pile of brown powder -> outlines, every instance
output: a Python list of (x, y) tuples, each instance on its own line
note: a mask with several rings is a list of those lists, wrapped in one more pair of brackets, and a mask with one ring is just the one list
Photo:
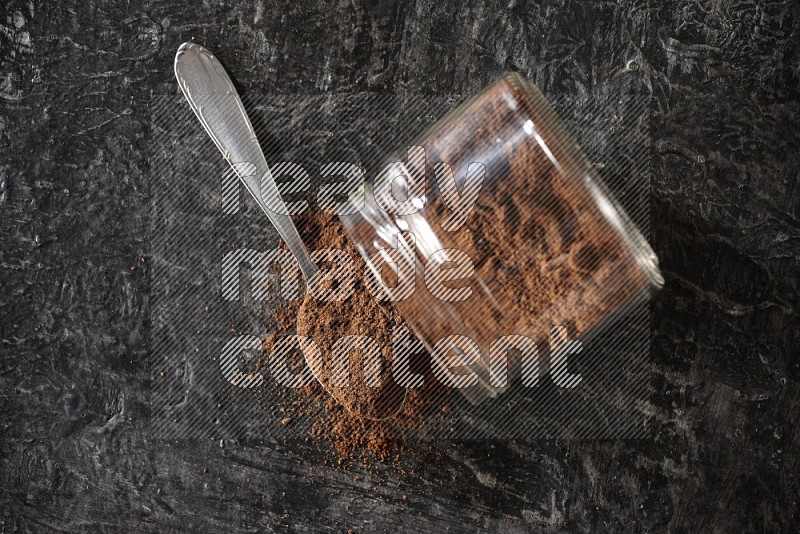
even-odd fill
[[(353, 415), (374, 419), (391, 417), (398, 412), (406, 396), (406, 390), (398, 385), (391, 378), (393, 356), (392, 347), (392, 333), (395, 326), (403, 323), (398, 312), (391, 306), (379, 303), (369, 292), (360, 274), (364, 271), (365, 266), (337, 218), (321, 211), (310, 219), (313, 227), (307, 235), (311, 235), (316, 249), (326, 248), (346, 251), (356, 266), (354, 293), (343, 301), (334, 300), (328, 301), (317, 299), (309, 293), (305, 295), (297, 316), (297, 334), (309, 337), (317, 345), (323, 357), (318, 361), (308, 360), (312, 371), (326, 389)], [(338, 386), (334, 380), (331, 356), (337, 343), (347, 336), (363, 336), (370, 342), (374, 341), (380, 349), (380, 386), (374, 387), (368, 385), (364, 375), (365, 363), (364, 347), (357, 347), (348, 351), (349, 361), (349, 378), (346, 385)]]
[[(411, 356), (411, 371), (425, 376), (422, 388), (408, 389), (399, 386), (392, 378), (392, 333), (394, 325), (404, 325), (403, 321), (392, 303), (378, 302), (368, 290), (361, 276), (365, 268), (364, 262), (354, 247), (337, 217), (324, 212), (316, 212), (304, 216), (297, 221), (299, 231), (310, 250), (335, 249), (345, 251), (358, 269), (353, 294), (343, 301), (323, 301), (307, 293), (300, 301), (289, 301), (272, 311), (272, 317), (279, 329), (265, 340), (265, 354), (271, 353), (274, 342), (283, 335), (297, 334), (312, 339), (321, 352), (322, 360), (307, 362), (319, 381), (308, 386), (295, 389), (280, 410), (285, 419), (322, 415), (313, 421), (312, 436), (330, 444), (337, 453), (338, 458), (375, 458), (383, 462), (396, 458), (402, 448), (402, 436), (406, 431), (420, 428), (424, 424), (423, 412), (429, 400), (443, 390), (431, 374), (427, 352)], [(332, 381), (330, 364), (332, 349), (341, 337), (357, 335), (375, 340), (381, 351), (381, 386), (370, 387), (364, 381), (364, 353), (356, 348), (349, 353), (350, 380), (346, 386), (338, 387)]]

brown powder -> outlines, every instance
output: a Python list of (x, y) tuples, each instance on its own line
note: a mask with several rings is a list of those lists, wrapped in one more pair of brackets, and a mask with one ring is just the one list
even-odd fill
[[(433, 165), (440, 160), (449, 163), (455, 176), (464, 176), (471, 162), (485, 165), (486, 177), (474, 210), (462, 228), (449, 233), (438, 227), (450, 211), (439, 194), (429, 195), (424, 211), (425, 223), (433, 228), (438, 246), (466, 251), (476, 267), (469, 281), (474, 294), (464, 302), (442, 302), (419, 283), (413, 297), (390, 304), (376, 302), (359, 277), (354, 294), (344, 302), (324, 302), (306, 294), (296, 313), (297, 334), (311, 337), (322, 351), (323, 359), (311, 368), (332, 397), (321, 395), (320, 386), (298, 389), (295, 408), (311, 413), (323, 403), (325, 416), (314, 423), (313, 435), (328, 440), (339, 453), (347, 457), (363, 450), (384, 461), (400, 449), (401, 430), (424, 425), (421, 415), (430, 399), (443, 389), (431, 374), (427, 356), (420, 367), (426, 373), (424, 389), (403, 390), (389, 376), (392, 363), (391, 329), (405, 321), (430, 350), (435, 342), (451, 334), (468, 335), (480, 345), (485, 359), (491, 342), (504, 334), (524, 334), (546, 348), (550, 326), (565, 326), (571, 339), (583, 336), (602, 323), (604, 318), (649, 289), (649, 278), (622, 235), (612, 227), (584, 179), (589, 168), (567, 139), (554, 115), (537, 91), (528, 89), (521, 79), (513, 75), (501, 79), (413, 143), (425, 147), (428, 183), (435, 183)], [(365, 265), (349, 238), (370, 246), (379, 239), (370, 220), (353, 218), (349, 237), (336, 217), (318, 212), (300, 221), (300, 233), (311, 250), (330, 248), (346, 250), (362, 274)], [(350, 382), (345, 388), (333, 385), (329, 356), (340, 337), (363, 334), (379, 343), (384, 380), (380, 387), (368, 387), (363, 380), (363, 350), (350, 351)], [(421, 234), (431, 231), (408, 218), (409, 231)], [(474, 398), (480, 401), (490, 388), (485, 378)], [(427, 259), (419, 248), (418, 267), (423, 269)], [(543, 139), (549, 153), (539, 143)]]
[[(430, 399), (444, 391), (431, 374), (428, 353), (414, 355), (410, 369), (425, 376), (422, 388), (407, 390), (397, 385), (391, 376), (393, 358), (391, 337), (393, 326), (405, 324), (392, 304), (377, 301), (369, 292), (360, 275), (356, 279), (353, 295), (343, 301), (324, 301), (307, 294), (300, 300), (284, 302), (271, 312), (279, 331), (264, 339), (265, 354), (271, 353), (273, 345), (281, 336), (296, 333), (311, 338), (322, 352), (322, 360), (307, 362), (320, 382), (292, 390), (279, 410), (282, 419), (315, 416), (311, 431), (312, 436), (331, 446), (336, 453), (337, 464), (343, 458), (386, 461), (395, 459), (402, 449), (402, 436), (406, 431), (420, 428), (425, 424), (423, 413)], [(365, 384), (363, 369), (364, 354), (358, 350), (349, 351), (350, 379), (346, 387), (336, 387), (331, 380), (331, 350), (340, 338), (353, 335), (364, 336), (374, 340), (380, 346), (382, 383), (380, 387), (371, 387)], [(364, 273), (365, 265), (336, 216), (323, 212), (313, 212), (296, 220), (299, 231), (310, 250), (335, 249), (345, 251), (357, 267), (357, 273)]]
[[(369, 292), (361, 276), (356, 276), (354, 293), (344, 301), (326, 301), (318, 299), (307, 292), (297, 314), (297, 335), (310, 337), (321, 351), (323, 357), (318, 361), (308, 359), (312, 371), (326, 389), (354, 416), (378, 419), (390, 417), (398, 412), (406, 396), (405, 388), (398, 386), (390, 376), (392, 368), (392, 332), (394, 326), (403, 324), (399, 314), (392, 306), (379, 303)], [(347, 336), (361, 336), (376, 343), (380, 351), (380, 370), (381, 384), (377, 387), (368, 386), (364, 374), (365, 352), (357, 347), (349, 351), (349, 379), (345, 386), (338, 387), (334, 380), (331, 356), (338, 341)], [(346, 251), (356, 266), (356, 273), (364, 273), (365, 265), (350, 241), (337, 217), (320, 211), (310, 218), (314, 228), (312, 240), (316, 249), (328, 248)]]
[[(455, 170), (473, 161), (486, 161), (488, 183), (464, 229), (453, 235), (453, 243), (473, 253), (478, 278), (486, 282), (503, 304), (503, 310), (515, 310), (514, 327), (545, 331), (553, 325), (568, 326), (572, 337), (583, 336), (620, 306), (649, 289), (649, 279), (621, 234), (612, 226), (594, 195), (587, 187), (588, 165), (578, 148), (561, 128), (560, 122), (537, 90), (514, 74), (503, 78), (471, 104), (475, 116), (464, 125), (478, 124), (467, 156), (455, 148), (454, 137), (460, 137), (457, 129), (434, 137), (429, 144), (432, 158), (449, 162)], [(521, 121), (519, 114), (529, 119), (537, 134), (520, 136)], [(519, 105), (519, 111), (508, 105), (509, 96)], [(504, 142), (498, 150), (497, 138), (515, 143)], [(550, 153), (541, 145), (538, 138), (542, 139)]]

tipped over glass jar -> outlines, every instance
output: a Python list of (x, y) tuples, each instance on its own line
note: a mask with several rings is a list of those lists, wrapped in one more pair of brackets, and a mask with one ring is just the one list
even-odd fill
[(656, 256), (640, 232), (599, 179), (542, 94), (518, 74), (509, 73), (449, 114), (392, 158), (373, 184), (367, 184), (364, 209), (339, 216), (376, 280), (382, 280), (385, 298), (392, 301), (412, 331), (431, 354), (437, 376), (475, 403), (498, 396), (508, 388), (511, 377), (520, 370), (508, 355), (534, 352), (544, 344), (553, 347), (552, 334), (557, 331), (564, 341), (588, 339), (612, 318), (646, 299), (663, 284)]

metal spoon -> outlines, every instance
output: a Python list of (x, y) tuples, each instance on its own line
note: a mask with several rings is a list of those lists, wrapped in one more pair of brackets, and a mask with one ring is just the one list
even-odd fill
[[(175, 74), (182, 92), (204, 128), (247, 189), (270, 220), (293, 254), (308, 284), (313, 283), (319, 270), (301, 239), (285, 205), (267, 163), (250, 120), (233, 83), (216, 57), (204, 47), (194, 43), (184, 43), (178, 49), (174, 64)], [(329, 394), (346, 406), (320, 379), (321, 361), (306, 357), (309, 367), (317, 380)], [(408, 392), (404, 390), (401, 398), (387, 417), (364, 417), (375, 420), (388, 419), (400, 411)]]
[(203, 47), (193, 43), (184, 43), (179, 47), (175, 59), (175, 74), (184, 95), (203, 126), (239, 178), (275, 227), (297, 261), (305, 278), (308, 283), (318, 270), (301, 239), (284, 203), (266, 161), (251, 123), (233, 83), (216, 57)]

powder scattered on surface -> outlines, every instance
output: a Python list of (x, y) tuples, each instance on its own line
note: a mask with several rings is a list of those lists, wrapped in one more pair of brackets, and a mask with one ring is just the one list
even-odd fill
[[(368, 290), (361, 276), (366, 266), (336, 216), (323, 212), (315, 212), (296, 220), (299, 231), (310, 250), (333, 249), (345, 251), (357, 267), (353, 294), (344, 301), (323, 301), (307, 293), (301, 300), (283, 302), (270, 313), (279, 329), (264, 340), (264, 354), (271, 354), (274, 343), (284, 335), (296, 334), (310, 337), (319, 348), (323, 357), (319, 362), (307, 362), (319, 381), (308, 386), (294, 389), (281, 407), (283, 417), (314, 417), (310, 435), (332, 446), (338, 459), (376, 459), (383, 462), (396, 459), (402, 450), (402, 437), (407, 431), (421, 428), (425, 423), (425, 410), (430, 400), (445, 391), (430, 373), (429, 356), (424, 351), (409, 358), (411, 371), (424, 375), (423, 387), (408, 389), (400, 387), (392, 378), (392, 328), (405, 324), (392, 304), (378, 301)], [(380, 350), (382, 381), (380, 387), (370, 387), (364, 383), (363, 363), (364, 352), (356, 349), (349, 351), (350, 379), (346, 387), (338, 387), (332, 383), (330, 362), (332, 348), (342, 336), (364, 336), (375, 341)]]

